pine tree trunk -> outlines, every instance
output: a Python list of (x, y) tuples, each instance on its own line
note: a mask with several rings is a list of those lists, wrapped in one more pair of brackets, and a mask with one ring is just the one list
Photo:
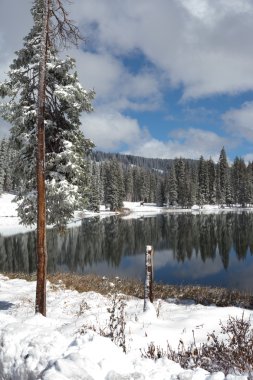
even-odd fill
[(46, 317), (46, 280), (47, 260), (46, 237), (46, 207), (45, 184), (45, 130), (44, 126), (45, 104), (46, 72), (47, 50), (49, 19), (49, 4), (50, 0), (44, 0), (44, 16), (42, 34), (42, 40), (39, 73), (38, 105), (37, 122), (37, 278), (36, 297), (35, 312), (39, 312)]

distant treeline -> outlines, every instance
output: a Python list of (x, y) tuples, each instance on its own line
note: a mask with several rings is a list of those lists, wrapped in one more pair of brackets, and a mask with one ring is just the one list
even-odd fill
[[(181, 207), (188, 208), (195, 204), (202, 206), (206, 204), (231, 205), (235, 204), (243, 206), (253, 205), (253, 162), (245, 163), (243, 158), (236, 157), (232, 165), (228, 164), (226, 153), (223, 146), (217, 164), (211, 159), (206, 160), (201, 156), (199, 160), (192, 160), (183, 158), (169, 159), (157, 159), (117, 154), (99, 152), (93, 151), (89, 157), (84, 158), (89, 169), (87, 177), (87, 208), (97, 211), (100, 204), (105, 204), (113, 210), (120, 209), (123, 205), (123, 201), (129, 201), (155, 203), (160, 206), (165, 205), (173, 207)], [(20, 187), (24, 185), (15, 177), (15, 152), (8, 139), (2, 139), (0, 143), (0, 194), (4, 191), (17, 193)]]
[(100, 187), (100, 201), (113, 205), (112, 208), (119, 208), (122, 204), (122, 200), (133, 201), (154, 202), (158, 205), (176, 206), (187, 208), (195, 204), (202, 206), (206, 204), (231, 205), (235, 204), (244, 206), (253, 204), (253, 162), (246, 164), (243, 158), (236, 157), (232, 165), (228, 164), (226, 153), (223, 146), (217, 164), (211, 159), (205, 160), (202, 155), (198, 160), (194, 160), (182, 158), (170, 159), (156, 159), (117, 154), (97, 152), (93, 152), (91, 158), (91, 164), (93, 167), (93, 174), (97, 173), (97, 178), (96, 182)]

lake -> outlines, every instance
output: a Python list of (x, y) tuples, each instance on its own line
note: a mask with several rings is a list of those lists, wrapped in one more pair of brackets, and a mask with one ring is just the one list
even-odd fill
[[(144, 279), (144, 271), (145, 249), (146, 245), (153, 245), (155, 251), (154, 260), (154, 275), (155, 281), (171, 284), (194, 284), (218, 286), (243, 290), (253, 291), (253, 213), (247, 212), (225, 212), (217, 214), (170, 213), (136, 219), (131, 219), (114, 216), (103, 219), (95, 218), (83, 220), (80, 226), (68, 229), (65, 234), (59, 234), (53, 229), (47, 230), (48, 250), (48, 272), (73, 272), (81, 274), (92, 273), (132, 278)], [(20, 272), (31, 273), (36, 270), (36, 257), (35, 253), (36, 239), (35, 231), (6, 237), (0, 235), (0, 272)]]

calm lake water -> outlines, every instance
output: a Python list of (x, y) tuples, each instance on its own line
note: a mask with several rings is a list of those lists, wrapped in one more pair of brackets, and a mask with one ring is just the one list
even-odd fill
[[(253, 213), (242, 212), (238, 213), (227, 213), (218, 214), (166, 214), (138, 219), (127, 219), (116, 217), (111, 217), (101, 220), (97, 218), (83, 220), (81, 226), (68, 229), (66, 233), (62, 236), (52, 229), (47, 231), (48, 245), (48, 269), (50, 273), (59, 272), (94, 273), (102, 275), (113, 275), (123, 277), (144, 279), (144, 269), (145, 249), (146, 245), (153, 245), (155, 250), (154, 263), (155, 267), (154, 276), (156, 281), (172, 284), (195, 284), (219, 286), (253, 291)], [(35, 232), (4, 237), (0, 235), (0, 271), (33, 273), (36, 269), (35, 242)]]

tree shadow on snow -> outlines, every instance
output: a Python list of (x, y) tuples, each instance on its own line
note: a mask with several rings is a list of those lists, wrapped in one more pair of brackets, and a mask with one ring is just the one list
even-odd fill
[(14, 307), (14, 304), (6, 301), (0, 301), (0, 310), (7, 310), (11, 308), (13, 305)]

